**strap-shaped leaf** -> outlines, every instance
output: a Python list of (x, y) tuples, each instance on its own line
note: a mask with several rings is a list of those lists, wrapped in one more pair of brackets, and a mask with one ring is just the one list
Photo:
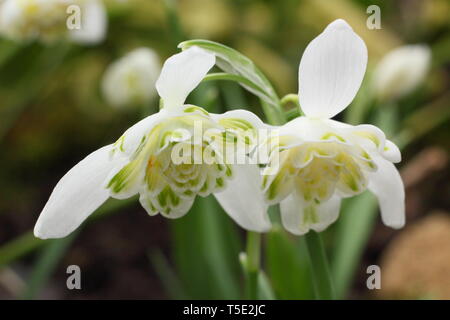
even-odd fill
[[(269, 81), (265, 76), (255, 65), (250, 59), (233, 49), (222, 44), (206, 40), (189, 40), (179, 44), (178, 47), (185, 50), (193, 46), (197, 46), (213, 53), (216, 55), (216, 63), (218, 67), (227, 73), (239, 76), (236, 80), (239, 83), (246, 89), (254, 94), (273, 107), (279, 110), (279, 105), (280, 101), (273, 87)], [(245, 78), (245, 82), (241, 80)]]

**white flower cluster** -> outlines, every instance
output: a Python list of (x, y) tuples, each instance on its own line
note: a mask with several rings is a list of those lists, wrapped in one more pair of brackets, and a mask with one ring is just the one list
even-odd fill
[[(202, 196), (213, 194), (228, 214), (244, 229), (261, 232), (269, 230), (271, 226), (267, 211), (269, 205), (280, 204), (282, 221), (285, 228), (295, 234), (301, 235), (311, 230), (322, 231), (337, 219), (342, 198), (351, 197), (369, 189), (378, 198), (383, 222), (390, 227), (399, 228), (404, 225), (404, 189), (402, 180), (394, 164), (401, 160), (400, 150), (377, 127), (365, 124), (353, 126), (331, 119), (351, 103), (359, 89), (365, 73), (368, 55), (365, 43), (344, 20), (336, 20), (308, 45), (303, 54), (299, 69), (299, 101), (304, 115), (278, 127), (269, 127), (277, 130), (263, 142), (251, 138), (258, 130), (269, 128), (256, 115), (244, 110), (236, 110), (221, 114), (211, 114), (198, 106), (186, 105), (185, 101), (190, 92), (196, 88), (217, 61), (213, 53), (194, 46), (167, 59), (155, 85), (164, 107), (159, 112), (140, 121), (125, 132), (117, 142), (94, 151), (66, 174), (55, 187), (35, 226), (35, 235), (42, 238), (63, 237), (73, 231), (97, 208), (110, 197), (122, 199), (139, 194), (142, 206), (152, 215), (159, 213), (169, 218), (178, 218), (187, 213), (197, 195)], [(139, 49), (113, 65), (106, 73), (103, 88), (111, 103), (120, 105), (150, 99), (155, 73), (155, 55), (146, 49)], [(242, 141), (254, 150), (269, 145), (265, 163), (222, 163), (224, 142), (232, 144)], [(173, 150), (210, 149), (209, 163), (186, 162), (177, 164), (172, 157)], [(196, 122), (201, 122), (203, 129), (215, 129), (199, 140), (192, 140)], [(277, 144), (270, 143), (276, 137)]]

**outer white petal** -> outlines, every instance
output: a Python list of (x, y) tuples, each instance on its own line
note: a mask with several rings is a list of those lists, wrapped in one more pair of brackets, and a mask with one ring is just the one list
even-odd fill
[(168, 117), (169, 117), (169, 113), (164, 110), (162, 110), (159, 112), (151, 115), (141, 120), (125, 131), (122, 136), (124, 140), (123, 143), (123, 150), (127, 155), (131, 155), (137, 148), (145, 135), (151, 131), (153, 127)]
[(105, 179), (116, 162), (110, 160), (111, 144), (93, 152), (75, 166), (58, 182), (40, 215), (34, 229), (35, 236), (44, 239), (65, 237), (73, 231), (109, 197), (109, 191), (103, 187)]
[(320, 232), (325, 229), (334, 222), (335, 222), (339, 215), (341, 199), (337, 196), (333, 196), (327, 201), (319, 205), (314, 205), (316, 217), (318, 221), (314, 223), (305, 220), (305, 212), (308, 205), (295, 193), (293, 193), (280, 203), (280, 207), (283, 226), (290, 232), (297, 235), (302, 235), (307, 233), (310, 229)]
[(383, 157), (389, 161), (394, 163), (398, 163), (401, 162), (401, 153), (399, 149), (394, 143), (389, 140), (386, 140), (386, 144), (385, 145), (382, 153)]
[(259, 169), (257, 165), (235, 165), (233, 168), (233, 179), (227, 182), (227, 186), (225, 190), (214, 194), (216, 198), (223, 208), (235, 222), (245, 229), (258, 232), (268, 231), (271, 226), (267, 211), (268, 207), (264, 200), (262, 191), (260, 190), (261, 180)]
[(164, 103), (164, 108), (170, 109), (181, 108), (189, 94), (202, 80), (215, 63), (215, 56), (197, 47), (192, 47), (182, 52), (174, 55), (167, 59), (163, 66), (160, 76), (156, 83), (157, 90)]
[(367, 49), (364, 42), (344, 20), (339, 19), (333, 22), (317, 37), (308, 45), (303, 54), (299, 69), (299, 99), (302, 110), (308, 117), (330, 118), (340, 112), (348, 106), (354, 98), (361, 84), (367, 66)]
[(388, 226), (397, 229), (403, 227), (405, 223), (405, 195), (404, 186), (400, 174), (394, 165), (389, 161), (381, 157), (375, 158), (378, 168), (377, 172), (369, 173), (369, 182), (368, 189), (375, 194), (378, 199), (383, 223)]
[(106, 10), (104, 6), (102, 1), (96, 0), (89, 0), (81, 7), (81, 29), (77, 30), (70, 30), (70, 38), (75, 42), (83, 44), (95, 44), (99, 43), (103, 41), (106, 35), (108, 24)]

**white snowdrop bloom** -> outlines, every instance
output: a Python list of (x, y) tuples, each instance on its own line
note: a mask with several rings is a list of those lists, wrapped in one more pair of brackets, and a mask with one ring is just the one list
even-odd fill
[(406, 45), (395, 49), (385, 55), (375, 68), (372, 81), (373, 89), (376, 96), (381, 100), (392, 100), (400, 98), (410, 93), (422, 83), (429, 69), (431, 58), (431, 51), (427, 45)]
[[(186, 97), (202, 80), (215, 63), (215, 56), (197, 47), (193, 47), (169, 58), (164, 64), (156, 86), (164, 106), (161, 111), (142, 120), (127, 130), (114, 144), (103, 147), (92, 153), (70, 170), (56, 185), (35, 226), (34, 233), (39, 238), (53, 238), (64, 237), (75, 229), (97, 208), (110, 197), (122, 199), (139, 194), (141, 204), (150, 215), (160, 213), (168, 218), (178, 218), (187, 213), (197, 195), (206, 196), (213, 193), (225, 210), (238, 224), (247, 229), (257, 231), (264, 231), (270, 229), (270, 223), (266, 215), (267, 206), (262, 195), (254, 191), (260, 188), (261, 179), (258, 165), (235, 164), (222, 161), (229, 145), (240, 144), (248, 146), (250, 150), (255, 141), (256, 130), (264, 125), (259, 118), (250, 112), (243, 110), (230, 111), (224, 114), (211, 114), (200, 107), (184, 104)], [(182, 154), (181, 161), (176, 157)], [(255, 198), (260, 198), (255, 201), (248, 201)], [(200, 154), (203, 158), (198, 162)]]
[[(101, 0), (5, 0), (0, 5), (0, 33), (5, 36), (17, 41), (22, 41), (39, 40), (45, 42), (50, 42), (62, 38), (69, 38), (74, 42), (86, 44), (94, 44), (100, 42), (104, 39), (107, 27), (107, 20), (105, 8)], [(73, 19), (79, 22), (77, 28), (68, 29), (68, 21), (74, 13), (80, 19)], [(76, 11), (69, 10), (72, 6), (76, 6)]]
[(147, 48), (139, 48), (134, 50), (110, 65), (103, 76), (102, 87), (103, 94), (109, 104), (115, 107), (144, 105), (148, 104), (157, 94), (155, 87), (156, 82), (161, 69), (159, 58), (157, 54), (152, 50)]
[(279, 128), (279, 143), (272, 148), (271, 155), (279, 155), (279, 162), (270, 164), (270, 168), (277, 168), (274, 174), (264, 175), (262, 184), (266, 201), (270, 204), (280, 203), (282, 222), (285, 228), (292, 233), (300, 235), (307, 233), (311, 229), (320, 232), (336, 220), (339, 214), (341, 199), (359, 194), (368, 189), (375, 194), (379, 201), (383, 223), (391, 227), (400, 229), (404, 224), (404, 188), (400, 175), (393, 164), (401, 160), (400, 150), (376, 127), (366, 124), (354, 126), (329, 119), (348, 107), (360, 87), (366, 69), (367, 59), (367, 50), (364, 42), (344, 20), (336, 20), (308, 45), (301, 60), (299, 70), (299, 101), (305, 116), (297, 118)]

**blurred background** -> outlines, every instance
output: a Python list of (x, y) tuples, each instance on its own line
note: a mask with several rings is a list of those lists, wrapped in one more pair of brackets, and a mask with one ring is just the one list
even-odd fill
[[(399, 165), (406, 189), (406, 227), (396, 232), (381, 224), (376, 203), (371, 195), (366, 193), (345, 202), (339, 220), (323, 233), (338, 297), (360, 299), (450, 299), (450, 182), (449, 145), (450, 2), (446, 0), (403, 0), (399, 1), (351, 0), (282, 0), (166, 0), (105, 0), (109, 22), (106, 38), (101, 43), (87, 46), (65, 41), (19, 41), (2, 36), (0, 42), (0, 299), (151, 299), (182, 298), (203, 299), (242, 298), (243, 276), (237, 255), (244, 250), (244, 233), (220, 208), (213, 198), (198, 199), (190, 212), (180, 220), (170, 221), (159, 216), (149, 217), (135, 198), (125, 201), (110, 200), (72, 235), (65, 239), (45, 241), (34, 238), (31, 232), (35, 222), (56, 183), (72, 166), (99, 147), (113, 142), (129, 127), (144, 116), (159, 110), (156, 95), (144, 105), (112, 106), (104, 96), (101, 83), (108, 66), (134, 49), (141, 47), (153, 48), (159, 57), (159, 63), (178, 51), (177, 44), (183, 40), (199, 38), (221, 42), (238, 50), (252, 59), (272, 81), (280, 96), (297, 92), (297, 72), (301, 55), (307, 44), (335, 19), (344, 18), (365, 41), (369, 49), (369, 68), (359, 94), (351, 107), (337, 118), (354, 123), (374, 123), (402, 148), (403, 160)], [(263, 238), (263, 267), (276, 299), (313, 299), (309, 264), (302, 239), (285, 233), (278, 225)], [(431, 59), (426, 73), (412, 91), (388, 99), (373, 89), (372, 77), (379, 61), (392, 50), (404, 44), (426, 44), (431, 49)], [(263, 117), (258, 100), (232, 82), (206, 82), (189, 97), (189, 102), (220, 112), (235, 108), (249, 108)], [(371, 290), (366, 288), (367, 266), (380, 265), (382, 273), (382, 290)], [(82, 290), (68, 290), (66, 268), (70, 265), (79, 265), (82, 272)], [(374, 4), (381, 8), (381, 29), (369, 30), (366, 25), (368, 6)]]

